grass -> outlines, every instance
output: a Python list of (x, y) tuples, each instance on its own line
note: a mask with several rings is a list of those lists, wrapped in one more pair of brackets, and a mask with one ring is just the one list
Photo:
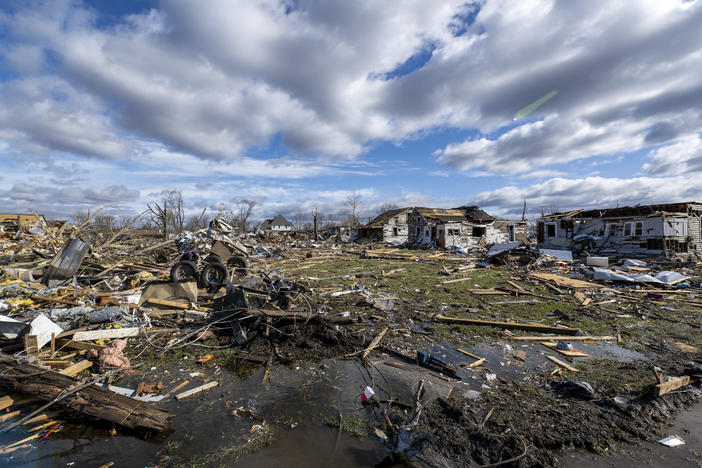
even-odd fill
[[(342, 430), (360, 439), (365, 438), (367, 434), (366, 431), (365, 424), (362, 419), (356, 416), (352, 416), (350, 417), (344, 417), (342, 421)], [(338, 417), (328, 416), (324, 421), (329, 427), (339, 428), (339, 421)]]

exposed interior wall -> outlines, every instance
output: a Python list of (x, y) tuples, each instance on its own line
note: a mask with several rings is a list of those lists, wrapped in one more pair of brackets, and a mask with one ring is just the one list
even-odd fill
[(504, 235), (499, 242), (492, 242), (497, 243), (513, 242), (517, 241), (525, 243), (529, 241), (529, 233), (526, 221), (516, 220), (515, 221), (509, 220), (496, 220), (494, 223), (494, 228)]
[(622, 254), (642, 256), (650, 256), (661, 255), (667, 252), (675, 254), (683, 254), (688, 252), (690, 248), (695, 249), (700, 245), (690, 241), (690, 234), (695, 230), (699, 231), (696, 225), (699, 221), (692, 216), (680, 213), (657, 213), (646, 216), (636, 216), (599, 218), (541, 219), (537, 221), (539, 247), (555, 249), (568, 249), (578, 252), (583, 251), (596, 252), (600, 254)]
[(394, 217), (389, 219), (385, 224), (384, 222), (382, 229), (383, 237), (383, 241), (391, 243), (401, 244), (407, 242), (409, 237), (409, 228), (408, 219), (410, 214), (409, 211), (401, 213)]

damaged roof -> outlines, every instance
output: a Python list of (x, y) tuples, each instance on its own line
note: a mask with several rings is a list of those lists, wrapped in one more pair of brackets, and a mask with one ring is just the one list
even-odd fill
[(689, 205), (696, 205), (695, 209), (702, 209), (702, 204), (695, 202), (681, 202), (677, 203), (658, 204), (648, 205), (640, 205), (600, 209), (587, 210), (579, 209), (566, 212), (558, 212), (548, 215), (540, 217), (539, 219), (585, 218), (621, 217), (632, 216), (645, 216), (661, 212), (674, 213), (682, 213), (687, 214)]
[(458, 222), (467, 220), (464, 212), (458, 209), (447, 209), (433, 208), (417, 207), (416, 210), (419, 214), (428, 219), (451, 222), (452, 221)]
[(407, 208), (402, 208), (390, 210), (384, 212), (372, 219), (365, 227), (380, 227), (394, 217), (404, 213), (405, 212), (410, 211), (413, 207), (405, 207)]
[(462, 210), (465, 214), (466, 218), (470, 220), (488, 222), (496, 220), (491, 216), (483, 210), (475, 205), (470, 206), (463, 206), (455, 209)]
[(449, 209), (431, 208), (426, 208), (420, 207), (416, 208), (417, 212), (426, 218), (446, 222), (477, 222), (481, 223), (494, 221), (495, 219), (477, 206), (464, 206), (462, 207)]

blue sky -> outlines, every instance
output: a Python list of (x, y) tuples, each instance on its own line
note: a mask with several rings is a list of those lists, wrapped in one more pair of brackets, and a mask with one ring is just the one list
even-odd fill
[[(338, 219), (344, 216), (344, 202), (354, 193), (361, 196), (363, 217), (374, 216), (382, 205), (452, 207), (474, 203), (501, 217), (519, 217), (525, 199), (530, 217), (549, 210), (702, 199), (702, 124), (702, 7), (699, 1), (626, 1), (485, 0), (480, 2), (407, 0), (399, 2), (326, 0), (96, 1), (5, 1), (0, 6), (0, 198), (3, 211), (38, 211), (61, 219), (109, 203), (112, 214), (133, 215), (171, 189), (183, 192), (189, 214), (227, 210), (241, 198), (256, 199), (255, 219), (319, 210)], [(555, 91), (555, 95), (528, 115), (513, 121), (520, 109)]]

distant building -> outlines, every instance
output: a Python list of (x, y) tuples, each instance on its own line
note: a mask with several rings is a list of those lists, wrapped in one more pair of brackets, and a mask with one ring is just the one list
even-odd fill
[(462, 248), (466, 249), (478, 246), (517, 241), (526, 241), (528, 236), (526, 221), (509, 221), (497, 220), (476, 206), (464, 206), (456, 208), (448, 209), (416, 207), (409, 216), (409, 242), (413, 244), (449, 248)]
[(702, 204), (695, 202), (682, 202), (663, 204), (588, 210), (579, 209), (563, 213), (554, 213), (537, 219), (537, 240), (540, 248), (571, 250), (575, 252), (588, 252), (600, 255), (657, 256), (664, 255), (669, 256), (689, 254), (702, 258)]
[(281, 215), (275, 216), (275, 218), (263, 221), (259, 227), (259, 230), (266, 231), (293, 231), (293, 224)]

